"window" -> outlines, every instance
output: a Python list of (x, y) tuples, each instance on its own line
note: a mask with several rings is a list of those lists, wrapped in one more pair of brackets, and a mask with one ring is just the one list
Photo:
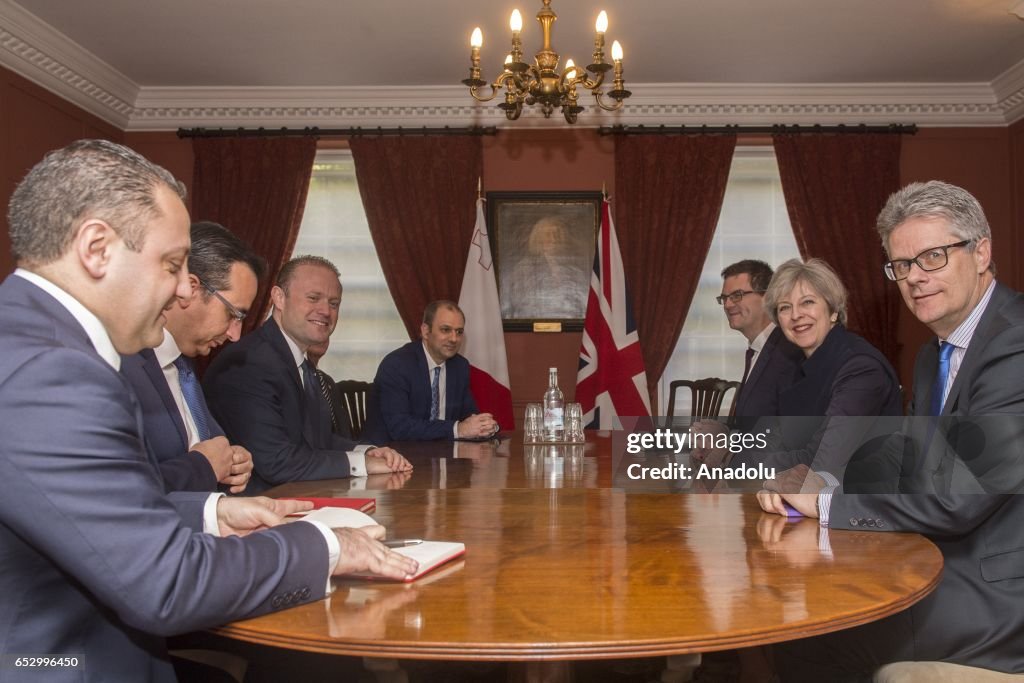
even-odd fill
[(322, 256), (333, 262), (340, 270), (343, 294), (338, 325), (332, 337), (329, 350), (320, 363), (321, 368), (337, 380), (352, 379), (371, 381), (383, 356), (409, 340), (384, 278), (369, 230), (357, 184), (352, 156), (347, 150), (319, 151), (314, 164), (307, 201), (293, 255), (312, 254)]
[[(668, 403), (668, 384), (675, 379), (696, 379), (715, 376), (730, 380), (740, 380), (743, 372), (746, 341), (742, 334), (729, 328), (723, 309), (714, 299), (721, 293), (721, 270), (729, 264), (745, 259), (760, 259), (775, 267), (787, 259), (800, 257), (790, 224), (774, 150), (769, 147), (738, 147), (733, 158), (719, 222), (677, 345), (668, 363), (659, 386), (659, 404), (661, 412), (666, 412)], [(684, 391), (678, 398), (683, 404), (676, 407), (677, 413), (688, 414), (690, 398)]]

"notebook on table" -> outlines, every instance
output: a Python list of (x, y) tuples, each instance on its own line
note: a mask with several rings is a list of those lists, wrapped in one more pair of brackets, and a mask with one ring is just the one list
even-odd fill
[[(406, 582), (411, 582), (448, 562), (465, 554), (465, 547), (463, 543), (425, 540), (420, 544), (391, 549), (395, 552), (416, 560), (419, 564), (419, 571), (414, 575), (403, 580)], [(356, 528), (377, 524), (372, 518), (356, 509), (327, 506), (306, 514), (304, 519), (318, 521), (332, 528)], [(364, 573), (354, 573), (346, 576), (376, 580), (390, 580), (380, 576)]]

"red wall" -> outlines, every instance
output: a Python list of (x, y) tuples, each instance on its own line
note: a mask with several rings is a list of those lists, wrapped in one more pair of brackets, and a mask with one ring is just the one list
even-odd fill
[(26, 172), (49, 151), (60, 148), (79, 138), (104, 138), (119, 142), (123, 140), (123, 132), (16, 74), (0, 67), (0, 204), (3, 208), (4, 235), (0, 240), (0, 278), (15, 268), (7, 233), (6, 210), (13, 190)]
[[(943, 180), (963, 187), (977, 197), (984, 209), (992, 230), (999, 280), (1017, 288), (1021, 288), (1021, 260), (1020, 226), (1024, 225), (1017, 206), (1019, 192), (1014, 192), (1011, 170), (1014, 164), (1024, 163), (1024, 141), (1019, 123), (1016, 127), (1019, 149), (1015, 155), (1011, 142), (1011, 128), (937, 128), (923, 129), (913, 136), (906, 136), (903, 141), (901, 159), (901, 180), (904, 184), (915, 181)], [(903, 385), (910, 387), (915, 356), (921, 345), (934, 335), (903, 306), (898, 333), (902, 348), (898, 369)]]

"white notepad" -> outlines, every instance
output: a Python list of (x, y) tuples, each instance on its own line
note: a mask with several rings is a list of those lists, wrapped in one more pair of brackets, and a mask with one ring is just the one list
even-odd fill
[[(465, 544), (456, 542), (428, 541), (424, 540), (421, 544), (393, 549), (393, 551), (416, 560), (419, 564), (419, 572), (403, 581), (410, 582), (465, 553)], [(350, 508), (325, 507), (308, 513), (303, 519), (318, 521), (332, 528), (346, 527), (357, 528), (377, 524), (373, 518), (358, 510)], [(377, 580), (389, 580), (383, 577), (364, 573), (355, 573), (347, 576)]]

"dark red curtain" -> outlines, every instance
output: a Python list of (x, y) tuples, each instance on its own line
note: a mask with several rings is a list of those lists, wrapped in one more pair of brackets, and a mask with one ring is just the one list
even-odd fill
[(735, 135), (696, 135), (692, 136), (635, 135), (616, 137), (615, 195), (612, 199), (619, 242), (645, 362), (649, 390), (652, 396), (677, 341), (696, 288), (717, 225), (736, 141)]
[(250, 313), (244, 324), (244, 333), (258, 326), (269, 311), (271, 286), (278, 270), (291, 256), (303, 215), (317, 144), (314, 137), (239, 138), (197, 138), (193, 140), (195, 161), (192, 194), (192, 219), (217, 221), (247, 241), (268, 263), (269, 276), (261, 283)]
[(482, 174), (482, 146), (480, 136), (358, 136), (350, 141), (360, 191), (369, 226), (384, 275), (397, 308), (411, 338), (418, 338), (423, 308), (432, 300), (443, 298), (458, 301), (474, 226), (477, 183)]
[(848, 328), (864, 336), (896, 366), (900, 348), (895, 337), (900, 300), (897, 288), (885, 278), (881, 267), (886, 258), (875, 229), (875, 221), (888, 196), (900, 187), (899, 167), (901, 136), (896, 134), (777, 134), (773, 137), (787, 208), (800, 253), (806, 259), (814, 257), (822, 258), (833, 267), (849, 290)]

